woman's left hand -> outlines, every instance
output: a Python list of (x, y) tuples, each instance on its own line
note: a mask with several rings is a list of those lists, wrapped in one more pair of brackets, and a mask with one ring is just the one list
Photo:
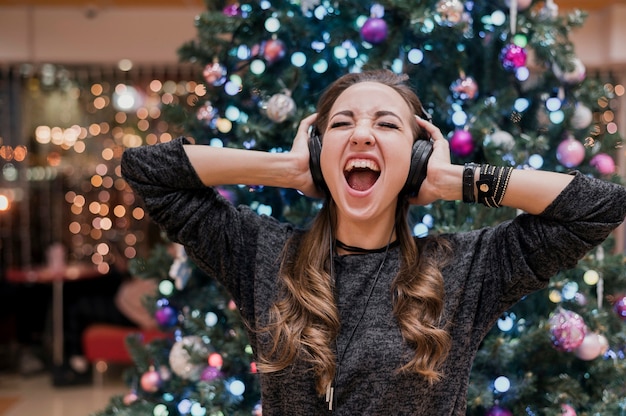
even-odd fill
[[(433, 151), (429, 159), (427, 167), (427, 176), (420, 188), (418, 195), (410, 199), (410, 204), (422, 205), (426, 205), (441, 199), (453, 199), (446, 197), (445, 190), (449, 186), (447, 178), (450, 170), (454, 168), (451, 162), (449, 143), (438, 127), (424, 119), (416, 117), (418, 125), (430, 134), (433, 144)], [(459, 177), (456, 186), (461, 190), (461, 178)]]

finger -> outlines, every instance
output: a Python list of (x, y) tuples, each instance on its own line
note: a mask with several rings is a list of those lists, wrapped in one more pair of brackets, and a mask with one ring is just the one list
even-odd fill
[(443, 138), (443, 136), (439, 128), (430, 122), (416, 115), (416, 120), (419, 126), (428, 132), (430, 136), (431, 136), (433, 140), (437, 140)]
[[(301, 146), (305, 146), (307, 140), (309, 136), (311, 127), (314, 123), (317, 117), (317, 112), (308, 116), (301, 120), (297, 130), (296, 135), (294, 138), (294, 143), (291, 149), (296, 148)], [(299, 143), (305, 143), (301, 145)]]
[(310, 115), (301, 120), (299, 127), (299, 134), (301, 129), (308, 133), (310, 129), (314, 124), (314, 123), (317, 118), (317, 113), (314, 113)]

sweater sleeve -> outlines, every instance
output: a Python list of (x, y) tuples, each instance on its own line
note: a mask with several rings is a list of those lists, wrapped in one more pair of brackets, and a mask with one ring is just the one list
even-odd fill
[(199, 267), (225, 285), (243, 312), (248, 306), (248, 313), (252, 313), (252, 299), (242, 299), (242, 293), (253, 294), (254, 263), (257, 249), (257, 238), (260, 228), (267, 230), (277, 225), (277, 221), (269, 217), (258, 215), (246, 206), (235, 207), (214, 188), (204, 186), (190, 162), (183, 147), (188, 141), (181, 137), (167, 143), (140, 147), (125, 150), (121, 164), (123, 177), (142, 201), (148, 214), (166, 233), (170, 240), (184, 245), (188, 255)]
[(529, 237), (522, 245), (530, 268), (536, 271), (539, 278), (548, 279), (559, 271), (573, 268), (582, 257), (592, 249), (600, 244), (623, 222), (626, 215), (626, 188), (621, 185), (583, 175), (579, 172), (574, 172), (575, 178), (549, 206), (536, 218), (528, 214), (520, 215), (515, 224), (515, 233), (522, 235), (529, 229)]
[(458, 295), (453, 297), (465, 310), (465, 319), (472, 317), (474, 324), (486, 331), (501, 314), (523, 297), (546, 286), (550, 278), (560, 271), (574, 268), (579, 260), (592, 249), (602, 243), (623, 221), (626, 214), (626, 189), (621, 185), (589, 177), (575, 171), (573, 180), (540, 215), (522, 214), (511, 220), (495, 226), (456, 235), (451, 237), (459, 253), (458, 261), (465, 265), (465, 275), (461, 277), (458, 266), (453, 273), (456, 278), (448, 281), (448, 291)]

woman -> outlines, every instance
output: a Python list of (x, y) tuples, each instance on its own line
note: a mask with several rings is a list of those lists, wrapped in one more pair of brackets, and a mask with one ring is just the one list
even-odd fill
[[(280, 154), (192, 145), (181, 138), (169, 143), (126, 150), (122, 162), (123, 175), (143, 199), (152, 219), (166, 229), (171, 239), (184, 244), (193, 261), (228, 287), (250, 329), (250, 337), (261, 371), (263, 415), (319, 415), (332, 411), (340, 414), (465, 415), (467, 387), (473, 358), (484, 336), (500, 315), (527, 294), (544, 287), (558, 270), (573, 267), (584, 254), (603, 241), (626, 216), (626, 190), (621, 186), (575, 174), (452, 165), (447, 142), (438, 129), (428, 121), (415, 94), (404, 84), (407, 78), (384, 70), (342, 76), (321, 96), (316, 114), (302, 120), (290, 152)], [(254, 184), (298, 189), (310, 196), (321, 196), (310, 171), (309, 130), (314, 125), (321, 134), (320, 166), (326, 203), (310, 228), (304, 231), (251, 211), (248, 207), (233, 207), (212, 187), (227, 184)], [(427, 204), (437, 200), (461, 200), (514, 207), (528, 213), (491, 228), (417, 239), (411, 236), (406, 217), (409, 203)], [(415, 197), (404, 189), (409, 174), (414, 139), (426, 135), (432, 138), (432, 151), (424, 180)]]

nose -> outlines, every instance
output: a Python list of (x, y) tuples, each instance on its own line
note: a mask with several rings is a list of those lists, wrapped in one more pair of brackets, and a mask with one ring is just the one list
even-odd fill
[(351, 140), (352, 145), (358, 145), (373, 146), (376, 142), (375, 138), (371, 129), (367, 126), (358, 124), (355, 128), (352, 135)]

